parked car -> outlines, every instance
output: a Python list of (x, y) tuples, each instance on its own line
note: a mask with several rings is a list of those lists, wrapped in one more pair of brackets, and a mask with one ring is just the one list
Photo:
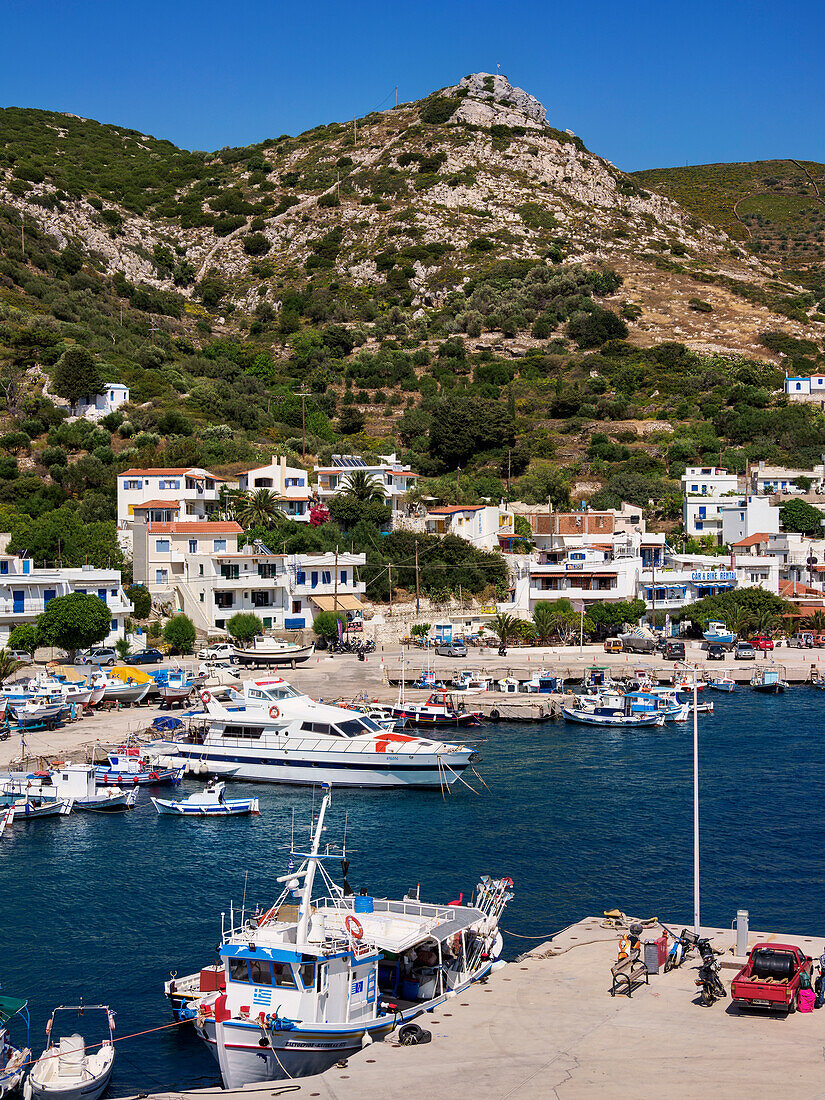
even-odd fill
[(722, 645), (717, 643), (709, 645), (706, 656), (708, 660), (724, 660), (726, 656), (726, 648)]
[(788, 647), (801, 648), (813, 648), (814, 644), (814, 634), (807, 632), (802, 632), (793, 635), (787, 639), (787, 643)]
[(467, 649), (463, 642), (452, 642), (454, 643), (440, 645), (435, 647), (435, 654), (447, 657), (467, 657)]
[(112, 648), (102, 647), (92, 649), (85, 653), (78, 654), (75, 659), (75, 664), (86, 664), (91, 663), (101, 665), (106, 665), (113, 666), (118, 662), (119, 658), (117, 652)]
[(197, 654), (198, 659), (203, 660), (223, 660), (233, 658), (235, 647), (229, 643), (218, 643), (209, 647), (199, 650)]
[(750, 643), (746, 642), (738, 642), (734, 651), (734, 658), (737, 660), (755, 660), (756, 656), (756, 651)]
[(608, 638), (604, 643), (604, 651), (610, 653), (620, 653), (624, 651), (624, 646), (621, 638)]
[(808, 985), (812, 976), (812, 959), (795, 945), (773, 942), (759, 942), (751, 950), (746, 965), (741, 969), (731, 983), (731, 1001), (739, 1007), (760, 1007), (776, 1009), (788, 1013), (796, 1011), (803, 973), (808, 975)]
[(160, 650), (153, 648), (148, 648), (131, 656), (127, 659), (129, 663), (134, 665), (141, 664), (154, 664), (159, 663), (165, 659), (164, 655)]
[(754, 648), (764, 652), (767, 651), (772, 651), (774, 648), (774, 641), (769, 637), (762, 635), (757, 635), (751, 639), (751, 643)]
[(664, 659), (669, 660), (684, 660), (686, 654), (684, 642), (670, 639), (666, 641), (663, 653)]
[(9, 656), (14, 660), (23, 663), (28, 664), (32, 663), (32, 655), (25, 651), (9, 650)]

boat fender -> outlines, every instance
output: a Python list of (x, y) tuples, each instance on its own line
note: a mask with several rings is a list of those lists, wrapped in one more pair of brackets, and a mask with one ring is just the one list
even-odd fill
[(269, 715), (272, 719), (276, 719), (280, 716), (280, 712), (277, 706), (273, 705), (273, 706), (269, 708)]
[(428, 1043), (431, 1041), (432, 1035), (430, 1031), (423, 1029), (416, 1024), (407, 1024), (400, 1028), (398, 1034), (399, 1041), (401, 1045), (415, 1045)]
[(345, 922), (346, 928), (353, 940), (360, 941), (363, 937), (363, 927), (359, 920), (352, 915), (348, 915)]
[(205, 691), (201, 693), (200, 697), (203, 704), (206, 705), (210, 702), (212, 697), (210, 691)]
[(152, 770), (149, 777), (152, 781), (156, 782), (159, 780), (159, 776), (157, 772), (153, 771)]

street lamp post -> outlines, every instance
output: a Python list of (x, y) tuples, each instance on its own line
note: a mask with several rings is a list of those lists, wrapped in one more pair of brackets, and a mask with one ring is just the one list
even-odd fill
[(699, 784), (698, 761), (698, 693), (696, 673), (694, 668), (693, 695), (693, 819), (694, 843), (694, 932), (698, 935), (700, 931), (700, 867), (699, 844)]

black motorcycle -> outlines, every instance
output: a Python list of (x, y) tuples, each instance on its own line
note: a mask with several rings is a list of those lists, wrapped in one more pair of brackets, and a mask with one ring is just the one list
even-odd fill
[(689, 945), (698, 949), (702, 962), (695, 983), (697, 987), (701, 987), (701, 1002), (705, 1007), (710, 1007), (718, 1000), (724, 999), (728, 994), (720, 976), (720, 969), (718, 957), (723, 952), (715, 950), (709, 940), (684, 930), (681, 938)]

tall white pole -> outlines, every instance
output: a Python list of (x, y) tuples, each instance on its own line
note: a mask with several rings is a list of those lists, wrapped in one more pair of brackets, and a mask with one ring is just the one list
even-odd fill
[(694, 842), (694, 932), (698, 935), (700, 931), (700, 867), (699, 844), (699, 784), (698, 761), (698, 694), (696, 669), (694, 667), (693, 692), (693, 820)]

